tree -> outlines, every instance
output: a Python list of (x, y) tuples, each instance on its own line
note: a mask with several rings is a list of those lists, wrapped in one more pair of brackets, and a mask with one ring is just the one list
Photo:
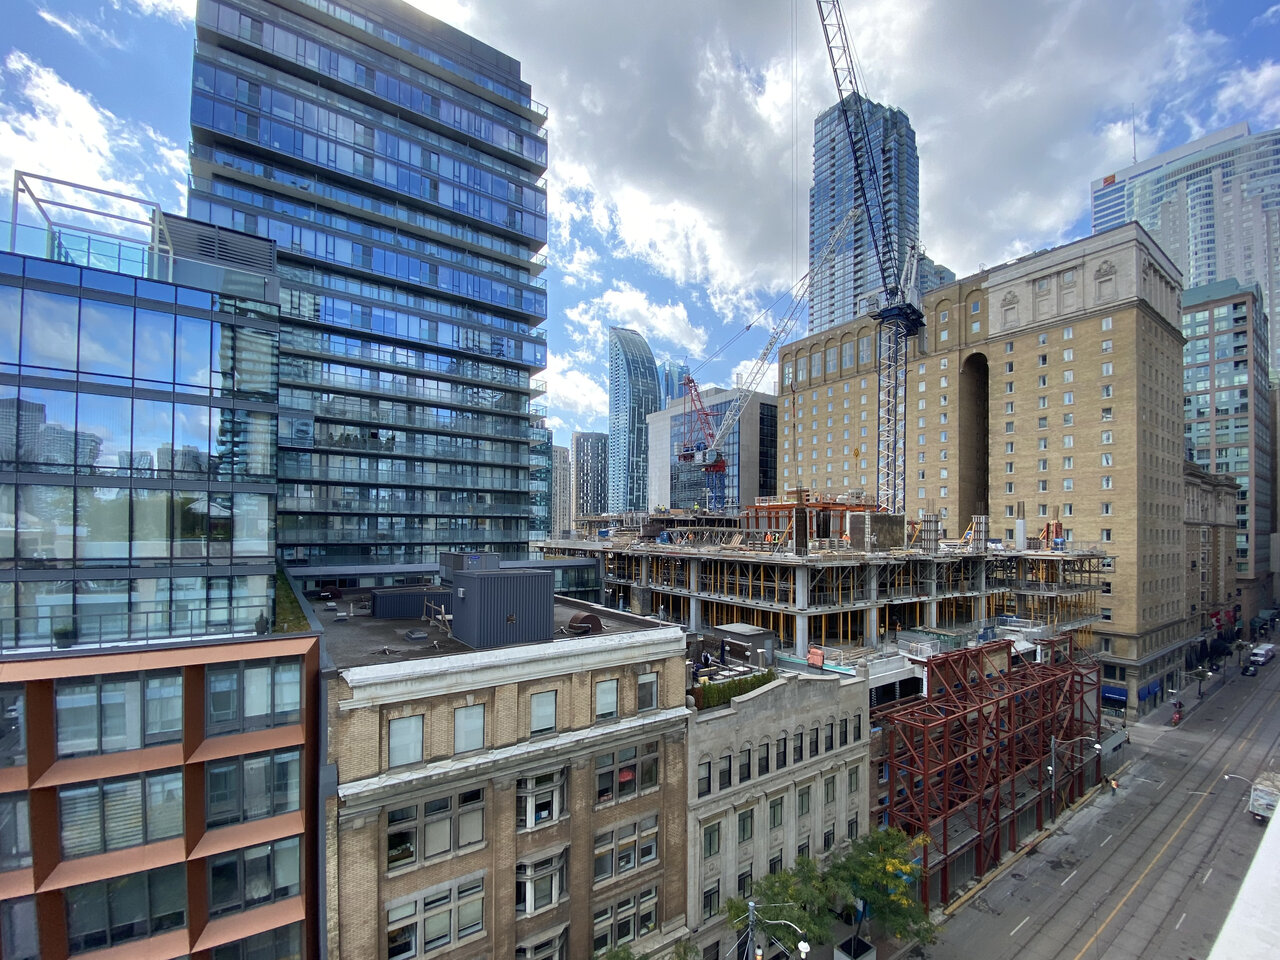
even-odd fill
[[(799, 857), (794, 868), (765, 875), (756, 880), (749, 899), (755, 903), (760, 942), (767, 942), (767, 938), (777, 939), (789, 952), (794, 952), (799, 939), (806, 939), (811, 943), (827, 943), (831, 941), (831, 889), (816, 863), (808, 857)], [(749, 910), (746, 898), (732, 897), (725, 904), (724, 911), (731, 919), (735, 930), (742, 931), (747, 928)], [(794, 929), (788, 923), (803, 931), (803, 936)], [(785, 923), (769, 923), (763, 921), (785, 921)]]
[(688, 940), (682, 940), (675, 944), (669, 960), (700, 960), (701, 954), (699, 950), (695, 944)]
[(872, 832), (860, 838), (833, 861), (828, 871), (828, 880), (838, 899), (847, 904), (857, 897), (863, 901), (865, 908), (858, 921), (859, 932), (863, 916), (868, 915), (888, 933), (898, 938), (931, 943), (936, 939), (936, 929), (923, 905), (913, 893), (913, 885), (919, 882), (922, 867), (915, 860), (919, 849), (927, 841), (923, 835), (913, 840), (897, 827)]
[(600, 956), (599, 960), (635, 960), (635, 956), (630, 947), (623, 945), (612, 947)]

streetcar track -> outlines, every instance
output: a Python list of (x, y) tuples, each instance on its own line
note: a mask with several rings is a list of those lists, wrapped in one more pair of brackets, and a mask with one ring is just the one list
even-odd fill
[[(1100, 849), (1118, 838), (1108, 855), (1087, 863), (1074, 890), (1092, 890), (1095, 883), (1106, 884), (1098, 893), (1090, 919), (1122, 889), (1128, 891), (1100, 925), (1060, 922), (1057, 913), (1041, 917), (1027, 917), (1010, 935), (1023, 931), (1008, 957), (1016, 957), (1030, 941), (1063, 944), (1057, 955), (1080, 960), (1096, 945), (1103, 953), (1114, 939), (1103, 936), (1119, 913), (1163, 859), (1192, 818), (1181, 809), (1161, 808), (1160, 797), (1194, 787), (1201, 795), (1191, 813), (1197, 812), (1220, 784), (1223, 770), (1205, 768), (1212, 750), (1221, 751), (1220, 741), (1241, 730), (1239, 748), (1252, 748), (1226, 768), (1250, 779), (1280, 743), (1280, 732), (1267, 745), (1255, 739), (1258, 728), (1280, 700), (1280, 694), (1259, 691), (1222, 708), (1221, 729), (1195, 751), (1185, 741), (1197, 727), (1174, 728), (1156, 739), (1132, 765), (1144, 762), (1167, 772), (1159, 783), (1135, 776), (1124, 779), (1152, 783), (1157, 795), (1149, 810), (1132, 812), (1098, 845)], [(1197, 849), (1200, 863), (1211, 849), (1222, 849), (1224, 840), (1238, 833), (1238, 807), (1233, 807), (1208, 834), (1204, 829), (1213, 823), (1208, 817), (1197, 822), (1170, 859), (1170, 863)], [(1197, 882), (1198, 870), (1187, 873), (1158, 929), (1169, 930), (1162, 943), (1180, 932), (1181, 919), (1178, 915), (1190, 889), (1194, 898), (1209, 879), (1207, 874)], [(1136, 850), (1127, 849), (1134, 840), (1128, 825), (1140, 817), (1144, 825), (1158, 824), (1152, 839)], [(1069, 844), (1058, 856), (1072, 854), (1072, 842), (1083, 844), (1096, 841), (1072, 838), (1070, 822), (1052, 833)], [(1158, 887), (1167, 896), (1166, 874), (1143, 896), (1138, 906), (1150, 900)], [(1121, 858), (1128, 865), (1119, 877), (1101, 876)], [(1089, 826), (1107, 830), (1103, 814)], [(1082, 936), (1088, 936), (1083, 948), (1075, 949)], [(1092, 803), (1108, 802), (1100, 792)], [(1181, 816), (1182, 821), (1171, 835), (1169, 830)], [(1174, 767), (1169, 762), (1176, 756), (1182, 761)], [(1060, 900), (1073, 895), (1061, 889)], [(1028, 887), (1039, 887), (1034, 878)], [(1043, 899), (1053, 899), (1048, 890)], [(1057, 930), (1068, 923), (1071, 929)], [(1216, 697), (1228, 693), (1219, 689)]]

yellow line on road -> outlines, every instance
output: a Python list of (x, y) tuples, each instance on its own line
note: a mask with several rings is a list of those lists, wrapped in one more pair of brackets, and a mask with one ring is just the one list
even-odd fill
[(1278, 694), (1273, 694), (1267, 706), (1260, 714), (1258, 718), (1252, 726), (1246, 733), (1237, 747), (1237, 752), (1243, 749), (1251, 738), (1261, 722), (1269, 716), (1276, 705)]
[[(1206, 791), (1172, 834), (1115, 907), (1084, 946), (1072, 960), (1081, 960), (1090, 949), (1103, 931), (1115, 917), (1135, 891), (1144, 880), (1211, 793)], [(1221, 773), (1227, 772), (1225, 767)]]

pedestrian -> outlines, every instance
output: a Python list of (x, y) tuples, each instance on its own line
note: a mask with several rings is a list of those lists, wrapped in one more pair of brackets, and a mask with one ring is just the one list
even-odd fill
[(1116, 779), (1112, 778), (1110, 782), (1111, 791), (1114, 796), (1118, 788), (1118, 782)]

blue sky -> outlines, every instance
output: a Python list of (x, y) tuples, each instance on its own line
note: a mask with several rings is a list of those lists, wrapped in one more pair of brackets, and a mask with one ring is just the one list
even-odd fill
[[(412, 0), (415, 5), (520, 59), (536, 99), (548, 105), (551, 152), (547, 403), (560, 445), (577, 429), (607, 429), (607, 328), (618, 323), (643, 331), (657, 357), (687, 360), (702, 383), (726, 385), (752, 362), (766, 340), (767, 321), (743, 329), (805, 272), (813, 118), (835, 98), (814, 3), (803, 0)], [(1131, 162), (1134, 136), (1139, 160), (1241, 119), (1260, 131), (1280, 124), (1280, 3), (1246, 0), (845, 0), (846, 15), (869, 97), (906, 109), (916, 130), (920, 155), (922, 238), (929, 255), (962, 275), (1087, 233), (1089, 182)], [(193, 0), (3, 0), (6, 29), (0, 42), (0, 200), (7, 215), (14, 167), (155, 199), (168, 209), (183, 210)]]

